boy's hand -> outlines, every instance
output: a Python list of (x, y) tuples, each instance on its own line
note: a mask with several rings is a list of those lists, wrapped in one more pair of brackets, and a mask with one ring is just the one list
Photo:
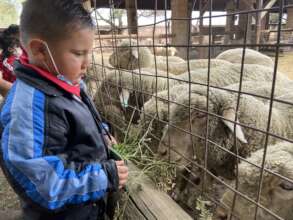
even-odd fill
[(108, 135), (104, 135), (105, 140), (107, 145), (109, 148), (113, 145), (116, 145), (117, 143), (116, 139), (111, 135), (111, 141)]
[(118, 169), (119, 183), (119, 189), (121, 189), (124, 185), (125, 187), (128, 177), (128, 169), (126, 165), (125, 167), (124, 161), (120, 160), (122, 161), (116, 161), (117, 171)]

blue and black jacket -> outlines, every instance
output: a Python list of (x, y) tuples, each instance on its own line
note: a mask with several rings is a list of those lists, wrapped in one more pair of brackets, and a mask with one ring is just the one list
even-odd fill
[(2, 108), (0, 120), (2, 128), (1, 151), (1, 165), (10, 183), (19, 196), (26, 202), (43, 211), (50, 211), (57, 212), (63, 210), (73, 205), (81, 205), (92, 202), (103, 201), (106, 192), (118, 190), (119, 181), (115, 161), (110, 159), (108, 149), (102, 134), (101, 119), (91, 100), (84, 91), (80, 89), (80, 97), (67, 91), (41, 74), (37, 70), (19, 62), (15, 67), (17, 79), (9, 93)]

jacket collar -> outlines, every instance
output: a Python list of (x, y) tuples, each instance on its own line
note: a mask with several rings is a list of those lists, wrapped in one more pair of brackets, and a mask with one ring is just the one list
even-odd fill
[[(15, 66), (15, 72), (18, 77), (28, 82), (32, 82), (29, 84), (34, 84), (37, 88), (48, 94), (54, 95), (61, 94), (57, 91), (56, 87), (73, 95), (80, 97), (80, 86), (74, 86), (70, 85), (63, 81), (57, 78), (57, 76), (45, 70), (34, 65), (28, 63), (28, 59), (26, 54), (24, 51), (24, 54), (20, 57), (19, 61), (16, 61)], [(44, 86), (41, 86), (43, 82)], [(22, 74), (22, 73), (26, 73), (27, 74)], [(50, 85), (53, 84), (54, 86)], [(51, 89), (54, 88), (53, 90)], [(52, 91), (55, 90), (54, 92)]]

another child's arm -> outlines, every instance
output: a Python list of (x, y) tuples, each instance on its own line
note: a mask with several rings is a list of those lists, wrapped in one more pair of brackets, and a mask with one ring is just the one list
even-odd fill
[(6, 96), (12, 85), (13, 84), (3, 79), (0, 79), (0, 94), (4, 97)]

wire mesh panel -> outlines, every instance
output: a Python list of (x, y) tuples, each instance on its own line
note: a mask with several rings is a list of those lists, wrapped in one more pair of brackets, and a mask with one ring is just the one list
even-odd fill
[[(92, 13), (97, 25), (95, 45), (92, 56), (92, 64), (89, 69), (86, 81), (88, 89), (95, 101), (96, 106), (119, 142), (123, 143), (120, 147), (121, 152), (141, 167), (147, 166), (147, 170), (160, 188), (165, 191), (195, 219), (293, 219), (293, 109), (292, 105), (293, 85), (290, 64), (293, 34), (293, 2), (282, 0), (233, 0), (229, 1), (197, 0), (154, 0), (150, 1), (134, 0), (110, 1), (91, 1)], [(286, 67), (283, 60), (289, 60)]]

